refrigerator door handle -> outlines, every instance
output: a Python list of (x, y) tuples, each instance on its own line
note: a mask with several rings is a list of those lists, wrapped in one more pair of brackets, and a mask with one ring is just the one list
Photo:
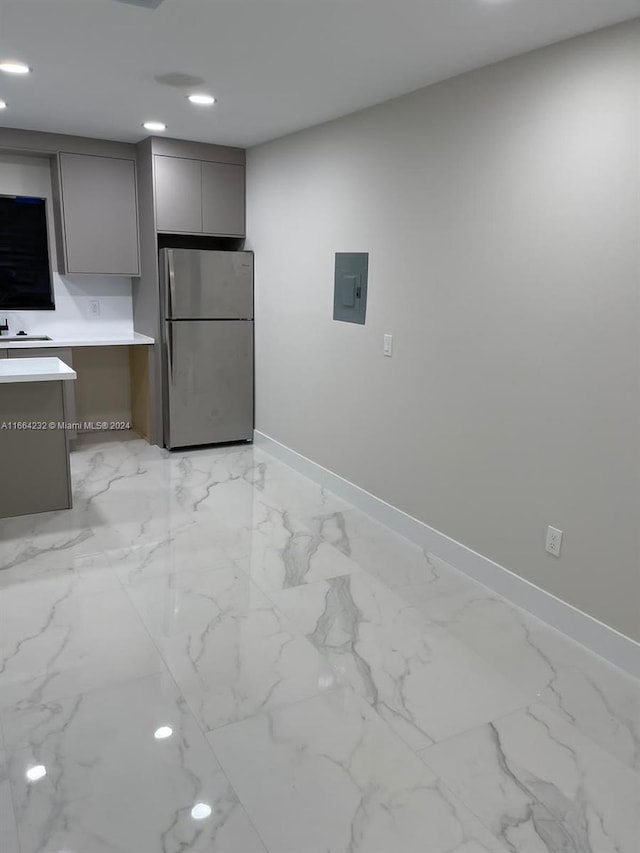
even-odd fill
[(166, 250), (166, 278), (167, 282), (166, 295), (166, 318), (168, 319), (172, 317), (173, 307), (175, 300), (175, 274), (173, 252), (170, 250)]
[(172, 322), (167, 322), (167, 335), (168, 349), (167, 353), (168, 369), (169, 378), (172, 385), (174, 381), (173, 360), (173, 335)]

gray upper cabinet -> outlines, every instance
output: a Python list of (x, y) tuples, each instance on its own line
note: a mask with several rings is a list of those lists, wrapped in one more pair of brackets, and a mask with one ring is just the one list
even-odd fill
[(154, 157), (155, 173), (156, 221), (157, 231), (164, 232), (202, 233), (202, 195), (201, 162), (196, 160), (158, 155)]
[(240, 236), (245, 235), (245, 170), (244, 166), (209, 162), (202, 162), (202, 220), (204, 233), (221, 235)]
[(231, 236), (245, 236), (245, 168), (241, 165), (213, 162), (163, 155), (154, 155), (155, 181), (156, 227), (161, 232)]
[(58, 262), (61, 272), (80, 274), (103, 274), (127, 276), (139, 276), (138, 220), (135, 163), (130, 159), (61, 152), (57, 157), (57, 194), (59, 221)]

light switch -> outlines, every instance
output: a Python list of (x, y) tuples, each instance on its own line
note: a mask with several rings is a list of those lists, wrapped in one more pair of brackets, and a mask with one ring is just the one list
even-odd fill
[(392, 357), (393, 353), (393, 336), (389, 334), (384, 334), (383, 352), (384, 356)]

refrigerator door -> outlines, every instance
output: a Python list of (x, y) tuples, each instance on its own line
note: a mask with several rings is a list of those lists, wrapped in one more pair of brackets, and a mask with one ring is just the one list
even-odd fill
[(232, 252), (177, 249), (161, 249), (160, 264), (164, 303), (164, 319), (253, 319), (253, 252)]
[(165, 355), (165, 392), (164, 431), (165, 446), (172, 448), (231, 441), (250, 440), (253, 434), (253, 321), (170, 321), (165, 323), (164, 335)]

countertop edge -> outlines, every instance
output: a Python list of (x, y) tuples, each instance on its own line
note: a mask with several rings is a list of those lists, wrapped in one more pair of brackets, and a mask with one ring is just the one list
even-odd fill
[(4, 341), (0, 335), (0, 350), (26, 349), (66, 348), (100, 346), (129, 346), (152, 345), (156, 342), (153, 338), (137, 333), (131, 338), (79, 339), (67, 338), (57, 338), (46, 341)]
[(77, 379), (77, 372), (56, 357), (49, 358), (19, 359), (6, 359), (0, 360), (0, 384), (15, 384), (46, 381), (68, 381)]

